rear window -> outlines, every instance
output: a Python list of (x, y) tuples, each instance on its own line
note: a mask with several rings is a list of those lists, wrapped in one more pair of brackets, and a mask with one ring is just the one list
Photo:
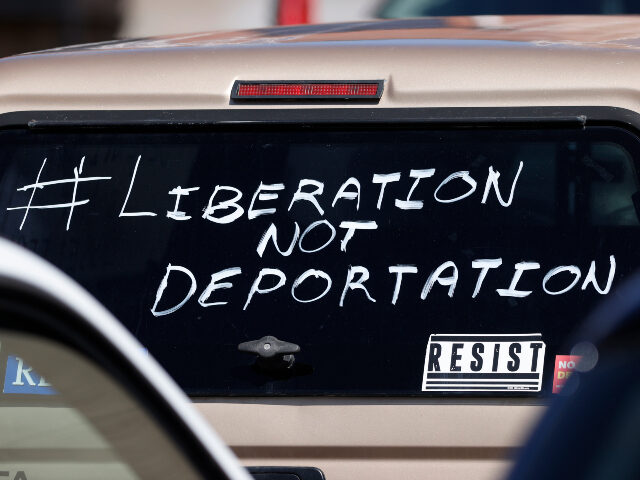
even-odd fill
[[(206, 130), (124, 131), (45, 131), (7, 130), (0, 133), (0, 233), (34, 251), (74, 277), (111, 310), (190, 395), (425, 395), (430, 396), (545, 395), (559, 389), (575, 361), (564, 342), (591, 309), (639, 266), (637, 197), (639, 144), (635, 135), (616, 127), (532, 129), (528, 128), (449, 128), (338, 126), (240, 127)], [(238, 349), (238, 344), (271, 336), (301, 347), (283, 368)]]

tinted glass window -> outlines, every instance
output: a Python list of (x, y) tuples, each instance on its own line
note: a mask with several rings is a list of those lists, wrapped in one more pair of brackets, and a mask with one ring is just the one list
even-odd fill
[[(569, 374), (572, 360), (562, 348), (568, 335), (595, 304), (640, 264), (636, 207), (638, 138), (620, 128), (598, 127), (582, 129), (473, 129), (375, 128), (343, 127), (303, 128), (242, 128), (205, 131), (160, 131), (46, 132), (11, 130), (0, 133), (0, 227), (2, 234), (47, 258), (83, 284), (129, 328), (189, 394), (250, 394), (541, 395), (553, 391), (559, 371)], [(237, 350), (239, 344), (269, 335), (300, 346), (292, 366), (286, 368)]]

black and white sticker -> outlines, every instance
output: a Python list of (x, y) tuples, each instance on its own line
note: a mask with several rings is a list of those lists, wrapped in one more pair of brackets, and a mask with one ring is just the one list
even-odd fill
[(540, 391), (542, 380), (545, 351), (545, 346), (541, 334), (501, 334), (485, 335), (463, 334), (430, 334), (426, 352), (422, 388), (425, 392), (444, 391), (456, 392), (465, 391), (486, 391), (491, 392), (512, 391)]

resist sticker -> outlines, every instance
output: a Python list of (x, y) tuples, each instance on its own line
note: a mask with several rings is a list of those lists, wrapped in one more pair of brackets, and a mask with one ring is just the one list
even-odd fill
[(492, 335), (438, 334), (430, 335), (427, 347), (423, 375), (422, 391), (489, 391), (493, 392), (506, 391), (533, 391), (537, 392), (541, 390), (545, 351), (546, 346), (540, 333), (534, 334), (496, 334)]
[(578, 355), (556, 355), (555, 360), (554, 376), (552, 393), (559, 393), (575, 369), (577, 363), (582, 357)]

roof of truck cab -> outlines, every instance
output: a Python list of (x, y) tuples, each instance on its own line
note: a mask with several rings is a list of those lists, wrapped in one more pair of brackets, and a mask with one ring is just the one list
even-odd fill
[[(483, 17), (442, 17), (264, 28), (231, 32), (213, 32), (115, 41), (53, 49), (0, 59), (0, 111), (30, 110), (125, 109), (195, 109), (250, 108), (230, 102), (230, 90), (235, 80), (385, 80), (385, 92), (377, 107), (577, 105), (607, 105), (640, 111), (640, 16), (487, 16)], [(257, 108), (274, 108), (263, 104)]]
[(478, 44), (485, 42), (510, 42), (527, 43), (536, 46), (565, 45), (594, 48), (640, 49), (640, 16), (585, 16), (487, 16), (465, 17), (438, 17), (290, 26), (265, 28), (227, 32), (209, 32), (124, 40), (58, 48), (36, 53), (47, 54), (58, 52), (105, 51), (157, 48), (219, 48), (227, 46), (257, 46), (299, 43), (349, 42), (364, 42), (373, 41), (385, 43), (401, 40), (427, 41), (432, 40), (449, 40), (472, 41)]

